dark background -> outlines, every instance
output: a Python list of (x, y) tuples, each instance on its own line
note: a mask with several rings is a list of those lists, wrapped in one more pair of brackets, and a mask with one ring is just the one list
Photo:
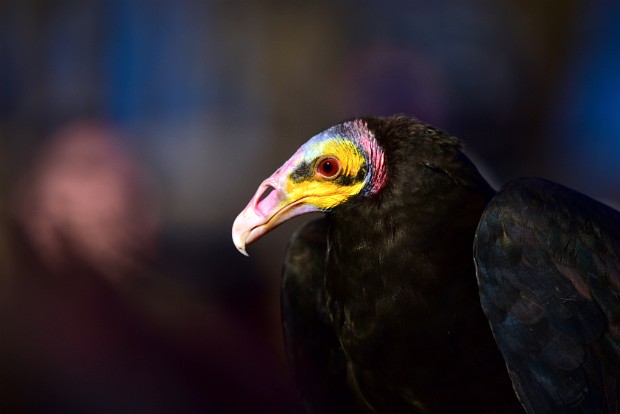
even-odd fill
[(410, 113), (461, 138), (478, 165), (496, 186), (519, 176), (536, 175), (552, 179), (618, 207), (620, 203), (620, 3), (616, 1), (506, 0), (319, 1), (77, 0), (53, 1), (0, 1), (0, 412), (81, 412), (96, 413), (295, 412), (298, 408), (282, 352), (279, 319), (279, 270), (287, 238), (302, 219), (285, 225), (249, 249), (249, 260), (236, 252), (229, 235), (232, 222), (262, 181), (312, 135), (341, 120), (356, 115)]

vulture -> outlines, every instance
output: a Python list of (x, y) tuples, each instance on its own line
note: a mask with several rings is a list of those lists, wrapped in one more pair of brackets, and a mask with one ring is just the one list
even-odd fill
[(285, 346), (305, 410), (312, 413), (620, 413), (620, 212), (573, 190), (541, 178), (521, 178), (495, 191), (463, 153), (459, 140), (410, 116), (397, 115), (389, 117), (362, 117), (336, 124), (310, 139), (272, 175), (261, 183), (254, 197), (236, 219), (232, 229), (234, 245), (245, 255), (247, 246), (283, 222), (309, 212), (324, 212), (322, 218), (309, 222), (294, 233), (285, 254), (281, 285), (281, 308)]

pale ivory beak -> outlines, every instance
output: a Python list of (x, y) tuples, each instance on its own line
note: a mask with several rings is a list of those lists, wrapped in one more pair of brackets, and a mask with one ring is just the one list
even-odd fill
[(279, 170), (260, 185), (256, 193), (242, 212), (238, 215), (233, 224), (232, 231), (232, 238), (235, 245), (240, 252), (247, 256), (246, 247), (284, 222), (298, 215), (318, 211), (315, 207), (303, 203), (303, 198), (296, 200), (289, 200), (280, 183)]

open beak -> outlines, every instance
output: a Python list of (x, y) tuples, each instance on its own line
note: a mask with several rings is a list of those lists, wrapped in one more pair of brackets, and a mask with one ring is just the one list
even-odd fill
[(284, 222), (296, 216), (318, 210), (314, 206), (304, 203), (304, 199), (289, 199), (284, 188), (285, 177), (278, 171), (262, 183), (249, 203), (234, 221), (232, 229), (232, 236), (234, 244), (241, 253), (247, 256), (246, 246), (252, 243)]

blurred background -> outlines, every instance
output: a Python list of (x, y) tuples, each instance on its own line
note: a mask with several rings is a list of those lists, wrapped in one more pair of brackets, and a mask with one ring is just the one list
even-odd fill
[(308, 138), (328, 126), (354, 115), (408, 113), (459, 136), (483, 172), (496, 186), (519, 176), (538, 175), (565, 184), (617, 207), (620, 201), (620, 3), (616, 1), (506, 0), (376, 1), (180, 0), (0, 1), (0, 412), (124, 413), (275, 412), (292, 413), (300, 411), (283, 356), (279, 317), (279, 273), (287, 238), (303, 219), (285, 225), (249, 249), (250, 259), (238, 254), (230, 239), (231, 224), (262, 181)]

